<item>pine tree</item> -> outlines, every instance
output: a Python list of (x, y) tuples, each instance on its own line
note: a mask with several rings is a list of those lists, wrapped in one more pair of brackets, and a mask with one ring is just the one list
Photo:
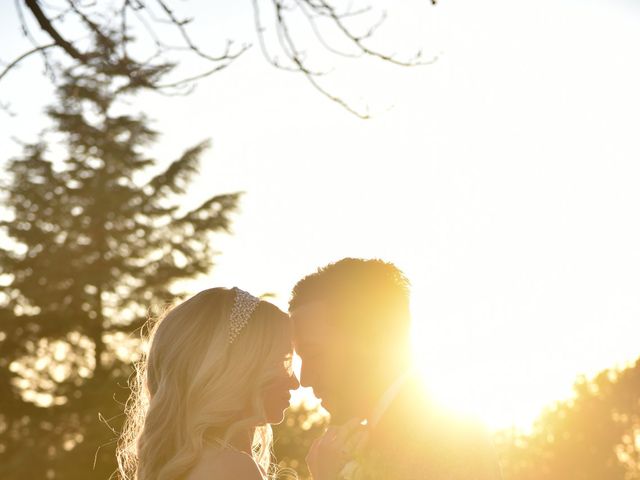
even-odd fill
[(116, 432), (122, 421), (122, 405), (128, 396), (127, 381), (137, 345), (129, 349), (130, 334), (143, 325), (151, 306), (165, 304), (177, 298), (172, 288), (176, 281), (196, 278), (210, 271), (213, 263), (212, 233), (229, 231), (231, 217), (239, 198), (238, 193), (213, 196), (185, 213), (179, 205), (198, 170), (199, 158), (208, 145), (206, 141), (187, 149), (183, 155), (158, 174), (159, 162), (145, 155), (145, 150), (158, 136), (143, 115), (122, 113), (121, 100), (150, 86), (172, 68), (168, 65), (146, 66), (116, 55), (113, 36), (98, 34), (94, 50), (85, 63), (65, 71), (56, 104), (46, 109), (58, 138), (62, 138), (64, 158), (51, 160), (52, 144), (44, 141), (25, 146), (23, 156), (10, 160), (4, 182), (6, 211), (13, 217), (0, 223), (9, 242), (0, 251), (0, 416), (0, 478), (8, 480), (29, 478), (106, 479), (115, 469), (114, 449)]

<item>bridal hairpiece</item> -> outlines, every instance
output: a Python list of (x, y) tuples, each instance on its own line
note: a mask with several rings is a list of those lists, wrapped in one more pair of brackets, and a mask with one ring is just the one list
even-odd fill
[(229, 330), (228, 343), (232, 344), (236, 338), (248, 322), (250, 317), (260, 301), (260, 299), (241, 289), (234, 287), (235, 295), (235, 301), (230, 315), (229, 324)]

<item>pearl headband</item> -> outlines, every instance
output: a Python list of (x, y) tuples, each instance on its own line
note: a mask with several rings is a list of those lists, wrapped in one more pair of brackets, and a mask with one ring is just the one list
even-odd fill
[(246, 326), (252, 314), (259, 303), (260, 299), (241, 289), (234, 287), (235, 295), (234, 305), (231, 312), (229, 320), (229, 330), (228, 343), (232, 344), (245, 326)]

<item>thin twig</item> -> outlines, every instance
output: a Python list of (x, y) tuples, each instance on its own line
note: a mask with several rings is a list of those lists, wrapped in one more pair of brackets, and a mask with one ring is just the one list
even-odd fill
[(236, 58), (246, 50), (245, 47), (235, 54), (230, 52), (231, 47), (234, 41), (228, 40), (227, 45), (224, 53), (219, 56), (212, 56), (204, 53), (193, 43), (184, 26), (192, 20), (189, 19), (179, 20), (163, 0), (156, 0), (156, 1), (164, 11), (171, 21), (179, 30), (185, 42), (191, 50), (201, 57), (214, 62), (231, 60)]
[(23, 54), (10, 63), (0, 74), (0, 80), (14, 67), (21, 61), (31, 55), (58, 45), (55, 43), (51, 43), (43, 46), (39, 46)]
[[(421, 50), (417, 53), (414, 60), (403, 61), (396, 58), (392, 55), (384, 54), (369, 48), (363, 44), (362, 40), (367, 38), (368, 34), (361, 36), (356, 36), (345, 26), (342, 16), (336, 12), (335, 8), (327, 3), (326, 0), (317, 0), (333, 20), (336, 25), (348, 39), (350, 39), (363, 53), (400, 66), (412, 66), (432, 64), (438, 59), (434, 56), (431, 60), (425, 61), (418, 61), (421, 56)], [(378, 28), (376, 25), (374, 28)]]
[(288, 66), (281, 64), (275, 56), (272, 57), (269, 52), (265, 42), (264, 35), (265, 29), (262, 25), (260, 19), (261, 16), (259, 6), (257, 0), (252, 0), (253, 5), (255, 28), (258, 35), (259, 45), (265, 59), (272, 65), (276, 68), (292, 72), (297, 72), (297, 70)]
[[(322, 46), (328, 51), (334, 54), (348, 58), (357, 58), (362, 57), (363, 53), (358, 54), (354, 54), (342, 51), (335, 48), (328, 44), (324, 37), (320, 32), (316, 23), (314, 13), (316, 12), (309, 12), (307, 9), (309, 2), (305, 0), (296, 0), (300, 8), (300, 9), (308, 20), (314, 34)], [(319, 15), (316, 13), (317, 17)]]
[(155, 85), (155, 88), (162, 89), (173, 88), (181, 86), (185, 84), (194, 82), (195, 81), (209, 76), (217, 72), (226, 68), (230, 65), (230, 61), (229, 63), (219, 65), (210, 70), (200, 74), (167, 84), (163, 84)]

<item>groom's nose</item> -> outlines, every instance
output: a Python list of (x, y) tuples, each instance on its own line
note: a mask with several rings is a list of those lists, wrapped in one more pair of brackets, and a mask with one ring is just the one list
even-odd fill
[(291, 375), (293, 376), (290, 376), (289, 390), (297, 390), (300, 386), (301, 385), (296, 376), (295, 375)]

